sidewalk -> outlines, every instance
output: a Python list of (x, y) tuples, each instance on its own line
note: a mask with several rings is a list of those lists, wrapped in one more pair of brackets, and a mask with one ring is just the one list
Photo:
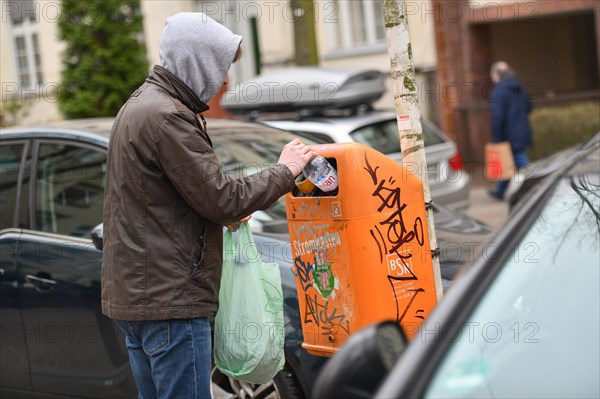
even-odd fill
[(469, 171), (471, 179), (471, 185), (469, 197), (470, 201), (470, 206), (463, 212), (468, 215), (478, 219), (488, 224), (496, 231), (505, 224), (509, 213), (509, 206), (507, 201), (500, 201), (489, 196), (487, 192), (495, 186), (495, 183), (488, 181), (483, 178), (483, 172), (480, 167), (474, 167)]
[(480, 185), (472, 184), (470, 191), (470, 206), (463, 212), (468, 215), (478, 219), (490, 225), (495, 230), (497, 230), (504, 225), (507, 219), (509, 211), (509, 207), (508, 202), (497, 200), (489, 196), (487, 192), (494, 185)]

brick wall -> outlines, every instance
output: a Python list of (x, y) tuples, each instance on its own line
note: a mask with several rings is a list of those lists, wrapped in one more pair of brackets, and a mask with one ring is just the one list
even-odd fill
[(227, 90), (227, 84), (224, 84), (221, 89), (207, 104), (211, 108), (203, 114), (206, 118), (229, 119), (232, 117), (227, 111), (222, 108), (220, 104), (223, 93)]
[(497, 2), (483, 3), (477, 8), (472, 8), (466, 1), (432, 0), (434, 8), (436, 48), (438, 64), (437, 71), (437, 79), (441, 92), (438, 108), (440, 125), (445, 132), (456, 140), (464, 160), (468, 162), (483, 162), (483, 145), (490, 140), (491, 134), (487, 97), (492, 86), (489, 76), (489, 67), (493, 61), (490, 40), (490, 23), (512, 21), (534, 20), (546, 16), (587, 11), (592, 11), (595, 19), (597, 54), (600, 58), (600, 0), (541, 0), (501, 3)]

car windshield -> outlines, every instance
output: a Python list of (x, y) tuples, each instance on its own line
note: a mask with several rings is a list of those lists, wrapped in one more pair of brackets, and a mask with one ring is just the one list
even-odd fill
[(450, 339), (451, 345), (426, 392), (425, 397), (432, 398), (569, 397), (600, 397), (600, 348), (600, 293), (600, 214), (600, 176), (595, 173), (565, 178), (558, 183), (540, 214), (522, 239), (512, 248), (505, 264), (465, 324), (447, 327), (442, 339)]
[[(384, 154), (390, 154), (399, 152), (400, 146), (400, 140), (398, 131), (398, 127), (396, 119), (391, 119), (386, 121), (364, 126), (357, 129), (350, 133), (354, 141), (367, 145)], [(426, 147), (444, 142), (444, 139), (434, 126), (423, 120), (422, 125), (424, 136), (424, 144)]]
[[(215, 151), (219, 158), (224, 172), (235, 178), (247, 177), (261, 170), (277, 164), (279, 157), (284, 145), (298, 137), (293, 134), (262, 127), (258, 129), (227, 129), (227, 131), (218, 131), (210, 132)], [(281, 197), (268, 209), (254, 213), (249, 223), (253, 231), (288, 234), (287, 220), (284, 197)], [(315, 143), (306, 138), (302, 138), (303, 143), (311, 145)]]

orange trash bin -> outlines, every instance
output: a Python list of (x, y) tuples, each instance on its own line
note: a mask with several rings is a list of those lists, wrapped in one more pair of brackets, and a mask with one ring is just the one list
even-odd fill
[(307, 195), (295, 190), (286, 196), (286, 206), (304, 341), (302, 346), (312, 354), (330, 357), (354, 331), (375, 322), (393, 319), (400, 324), (408, 337), (412, 337), (436, 303), (436, 293), (422, 185), (419, 178), (388, 157), (359, 143), (315, 145), (315, 151), (329, 160), (337, 169), (339, 186), (336, 195), (324, 196)]

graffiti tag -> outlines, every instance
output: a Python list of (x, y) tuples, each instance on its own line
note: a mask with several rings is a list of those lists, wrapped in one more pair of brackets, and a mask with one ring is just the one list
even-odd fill
[(313, 323), (322, 330), (322, 335), (338, 334), (340, 330), (344, 331), (346, 334), (350, 334), (350, 327), (349, 322), (344, 314), (338, 313), (337, 308), (330, 308), (330, 302), (325, 300), (325, 303), (319, 303), (317, 295), (312, 296), (305, 294), (306, 309), (304, 316), (304, 323), (306, 324)]

